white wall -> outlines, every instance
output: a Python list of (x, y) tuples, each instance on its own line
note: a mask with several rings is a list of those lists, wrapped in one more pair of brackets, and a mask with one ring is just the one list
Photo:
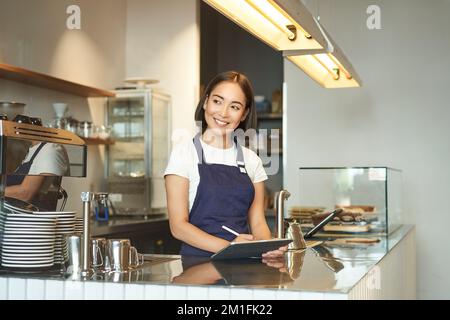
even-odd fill
[[(126, 5), (125, 0), (80, 0), (75, 2), (67, 0), (41, 0), (37, 1), (21, 0), (0, 0), (0, 61), (6, 63), (87, 85), (106, 89), (110, 89), (122, 84), (125, 73), (125, 47)], [(104, 98), (85, 98), (25, 85), (10, 81), (0, 80), (0, 101), (19, 101), (27, 104), (26, 114), (43, 118), (44, 123), (48, 123), (54, 115), (51, 102), (68, 102), (71, 115), (80, 120), (89, 120), (99, 124), (103, 124)], [(69, 200), (66, 209), (81, 210), (80, 192), (89, 190), (98, 191), (102, 189), (101, 183), (103, 175), (102, 163), (103, 155), (103, 147), (88, 147), (88, 167), (87, 178), (63, 178), (63, 185), (69, 193)], [(66, 7), (75, 3), (81, 7), (81, 30), (67, 30), (66, 25)]]
[[(121, 85), (126, 77), (144, 76), (157, 79), (161, 81), (156, 87), (172, 95), (172, 128), (185, 130), (191, 135), (194, 130), (194, 111), (198, 99), (199, 83), (199, 51), (198, 2), (194, 0), (185, 1), (129, 0), (103, 0), (97, 1), (81, 0), (74, 3), (68, 0), (44, 0), (34, 1), (20, 0), (16, 1), (0, 0), (0, 61), (65, 79), (100, 88), (111, 89)], [(69, 102), (70, 114), (81, 120), (91, 120), (98, 124), (103, 124), (105, 99), (88, 99), (24, 85), (8, 81), (0, 80), (0, 101), (14, 100), (27, 103), (26, 114), (42, 117), (47, 124), (53, 116), (51, 103), (57, 101)], [(63, 178), (63, 184), (68, 190), (70, 197), (66, 209), (82, 210), (79, 195), (82, 190), (102, 191), (104, 150), (104, 146), (89, 146), (88, 151), (88, 170), (86, 179), (70, 178)], [(78, 4), (81, 9), (81, 30), (67, 30), (66, 25), (66, 7), (71, 4)]]
[(198, 101), (200, 64), (199, 55), (200, 49), (198, 19), (198, 0), (168, 0), (164, 1), (154, 0), (127, 0), (127, 34), (126, 57), (126, 76), (131, 77), (147, 77), (161, 82), (154, 86), (171, 95), (172, 99), (172, 130), (183, 129), (193, 134), (195, 126), (194, 119), (195, 108)]
[[(450, 109), (448, 105), (450, 94), (448, 89), (450, 62), (447, 57), (450, 47), (450, 1), (442, 0), (427, 1), (423, 0), (370, 1), (366, 0), (321, 0), (319, 10), (322, 23), (346, 54), (364, 81), (363, 88), (327, 90), (323, 89), (291, 63), (285, 60), (285, 80), (287, 87), (286, 133), (287, 139), (286, 154), (285, 186), (293, 194), (286, 204), (293, 205), (298, 204), (299, 184), (298, 166), (389, 166), (403, 170), (404, 211), (417, 226), (417, 236), (418, 298), (450, 298), (450, 278), (448, 274), (450, 255), (448, 248), (448, 226), (450, 222), (450, 171), (448, 167), (450, 160)], [(373, 3), (381, 6), (382, 29), (370, 31), (366, 26), (366, 8)], [(317, 14), (316, 2), (307, 1), (313, 14)]]

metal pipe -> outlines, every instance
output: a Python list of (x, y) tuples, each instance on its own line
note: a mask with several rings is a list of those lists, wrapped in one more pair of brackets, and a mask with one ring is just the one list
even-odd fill
[(277, 230), (276, 237), (279, 238), (284, 238), (284, 200), (288, 199), (290, 197), (290, 193), (286, 190), (282, 190), (276, 194), (275, 197), (275, 202), (276, 206), (275, 208), (277, 224)]
[(93, 271), (90, 266), (91, 265), (89, 252), (90, 248), (90, 212), (91, 202), (93, 197), (93, 193), (89, 192), (82, 192), (81, 197), (83, 204), (83, 244), (82, 267), (81, 274), (84, 278), (90, 275), (94, 272)]

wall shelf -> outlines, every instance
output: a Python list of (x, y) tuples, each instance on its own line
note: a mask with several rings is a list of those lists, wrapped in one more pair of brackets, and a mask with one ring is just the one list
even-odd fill
[(94, 138), (81, 138), (85, 141), (86, 145), (112, 145), (116, 142), (112, 139), (108, 139)]
[(109, 91), (87, 86), (61, 79), (44, 74), (32, 71), (18, 67), (2, 63), (0, 63), (0, 78), (13, 81), (44, 88), (84, 97), (115, 97), (114, 93)]
[(257, 118), (260, 119), (271, 119), (275, 120), (282, 119), (282, 113), (259, 113), (258, 115), (257, 113)]

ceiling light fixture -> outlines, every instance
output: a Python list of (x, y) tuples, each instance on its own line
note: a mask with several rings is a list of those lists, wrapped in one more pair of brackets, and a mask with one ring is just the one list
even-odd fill
[(326, 88), (336, 88), (359, 87), (363, 84), (353, 67), (339, 47), (334, 42), (316, 20), (318, 26), (326, 39), (328, 44), (324, 50), (285, 50), (282, 54), (322, 86)]
[(279, 51), (290, 50), (324, 50), (328, 43), (313, 17), (300, 0), (203, 0), (208, 4), (228, 18), (270, 46)]

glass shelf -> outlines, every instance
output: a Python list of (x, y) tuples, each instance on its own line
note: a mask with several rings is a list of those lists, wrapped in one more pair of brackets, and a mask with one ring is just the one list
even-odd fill
[[(111, 122), (116, 122), (125, 121), (131, 118), (143, 118), (144, 116), (143, 114), (135, 115), (131, 114), (129, 115), (110, 115), (109, 118)], [(115, 120), (120, 120), (118, 121), (113, 121)]]

